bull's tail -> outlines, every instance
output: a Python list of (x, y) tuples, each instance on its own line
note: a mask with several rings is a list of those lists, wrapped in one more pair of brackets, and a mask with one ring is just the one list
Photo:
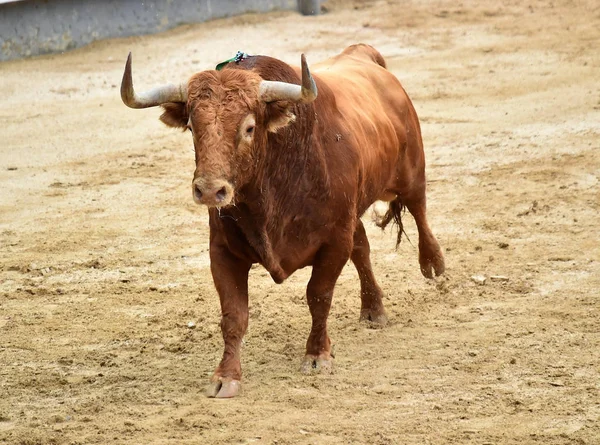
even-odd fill
[(397, 198), (390, 202), (389, 203), (388, 210), (383, 216), (379, 215), (375, 216), (376, 220), (375, 221), (376, 225), (383, 230), (387, 227), (390, 222), (397, 227), (398, 232), (397, 233), (396, 248), (398, 247), (401, 241), (403, 233), (408, 239), (405, 231), (404, 231), (402, 219), (401, 218), (402, 214), (405, 210), (405, 206), (399, 198)]

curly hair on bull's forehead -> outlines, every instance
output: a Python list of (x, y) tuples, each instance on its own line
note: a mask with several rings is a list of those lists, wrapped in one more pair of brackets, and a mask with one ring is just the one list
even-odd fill
[(259, 86), (262, 79), (259, 75), (251, 71), (231, 69), (225, 69), (221, 71), (206, 71), (193, 75), (188, 82), (188, 103), (199, 101), (216, 106), (235, 107), (240, 100), (249, 108), (253, 108), (259, 100)]

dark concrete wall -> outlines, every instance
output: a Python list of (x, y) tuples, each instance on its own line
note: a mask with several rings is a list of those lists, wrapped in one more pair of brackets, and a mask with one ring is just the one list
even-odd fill
[(248, 12), (265, 12), (275, 10), (292, 10), (297, 8), (297, 0), (25, 0), (9, 2), (0, 2), (0, 60), (5, 60), (72, 49), (100, 39), (154, 33), (166, 30), (185, 23), (196, 23), (218, 18), (236, 15)]

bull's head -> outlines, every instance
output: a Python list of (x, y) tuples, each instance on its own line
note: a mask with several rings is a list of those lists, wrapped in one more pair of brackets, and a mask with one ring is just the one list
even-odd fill
[(317, 89), (303, 54), (301, 58), (302, 72), (302, 85), (264, 80), (255, 72), (248, 70), (227, 69), (220, 71), (209, 70), (193, 75), (187, 83), (178, 85), (164, 85), (139, 94), (133, 90), (130, 53), (126, 64), (121, 87), (121, 96), (124, 103), (131, 108), (142, 108), (161, 106), (165, 110), (160, 119), (168, 126), (189, 129), (193, 136), (196, 165), (192, 185), (194, 202), (212, 207), (224, 207), (233, 203), (236, 186), (242, 185), (251, 173), (260, 147), (265, 147), (268, 132), (274, 132), (294, 121), (295, 117), (288, 108), (291, 103), (309, 103), (317, 97)]

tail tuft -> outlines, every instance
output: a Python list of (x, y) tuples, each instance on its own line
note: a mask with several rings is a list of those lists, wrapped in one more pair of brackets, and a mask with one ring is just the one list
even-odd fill
[(375, 216), (375, 224), (383, 230), (387, 227), (390, 222), (398, 227), (397, 239), (396, 244), (396, 248), (399, 246), (402, 238), (402, 233), (408, 238), (405, 231), (404, 232), (403, 223), (401, 217), (403, 212), (405, 211), (405, 207), (399, 199), (396, 199), (390, 202), (387, 212), (383, 216), (379, 215)]

